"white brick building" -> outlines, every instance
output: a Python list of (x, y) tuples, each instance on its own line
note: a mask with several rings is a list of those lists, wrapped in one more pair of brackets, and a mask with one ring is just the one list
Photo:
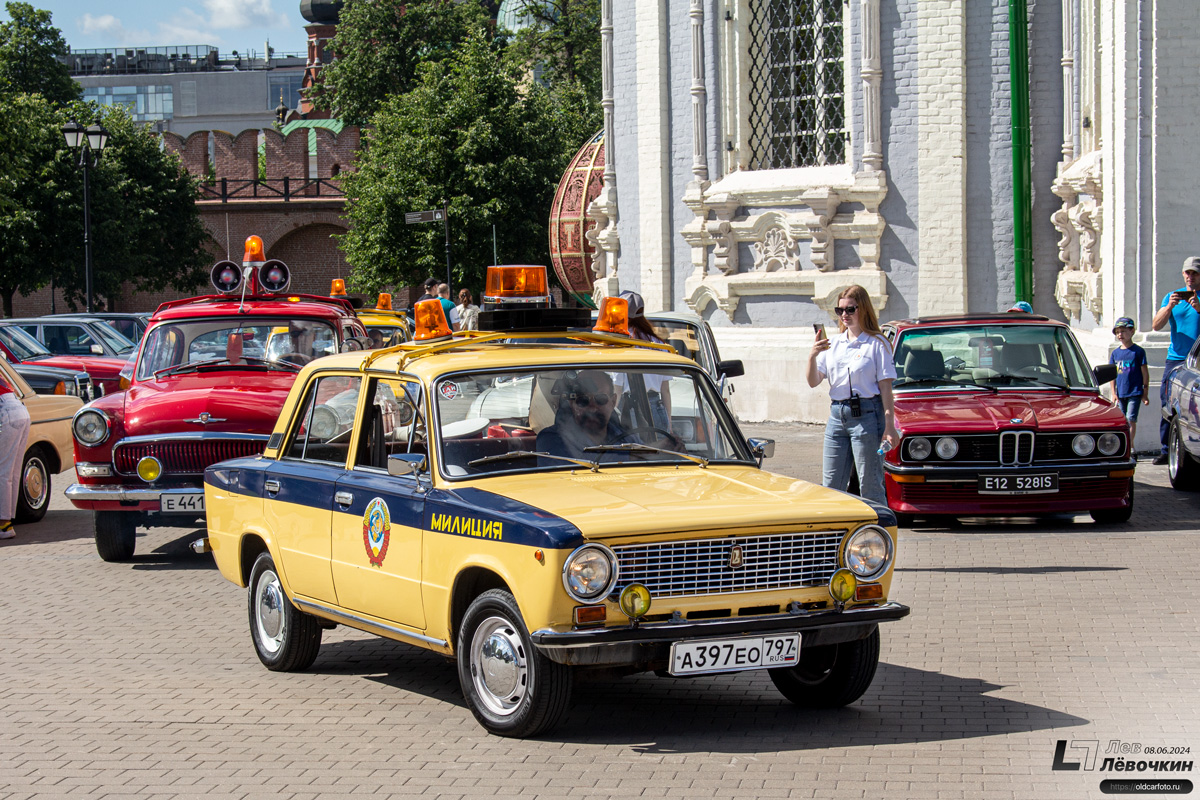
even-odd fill
[[(745, 359), (748, 376), (738, 380), (737, 409), (744, 419), (824, 419), (826, 400), (802, 380), (814, 322), (830, 322), (828, 310), (840, 289), (857, 282), (869, 290), (882, 318), (1007, 308), (1014, 300), (1008, 0), (605, 0), (608, 189), (592, 209), (600, 224), (599, 292), (636, 288), (652, 308), (694, 309), (714, 325), (724, 357)], [(1027, 0), (1032, 138), (1034, 306), (1038, 312), (1071, 319), (1101, 361), (1113, 318), (1129, 313), (1146, 329), (1158, 298), (1177, 283), (1179, 263), (1194, 250), (1184, 221), (1198, 218), (1185, 185), (1195, 170), (1186, 156), (1196, 108), (1200, 5), (1185, 1)], [(1061, 249), (1070, 271), (1060, 278), (1060, 234), (1075, 229)]]

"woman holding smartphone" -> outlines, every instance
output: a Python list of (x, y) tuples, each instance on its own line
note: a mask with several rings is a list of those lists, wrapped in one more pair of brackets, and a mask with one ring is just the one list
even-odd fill
[(831, 339), (825, 337), (823, 325), (817, 331), (817, 339), (810, 354), (807, 375), (809, 385), (814, 388), (827, 378), (830, 385), (831, 408), (825, 434), (823, 460), (823, 485), (845, 491), (849, 483), (852, 462), (857, 469), (862, 497), (886, 505), (880, 445), (893, 448), (899, 441), (894, 422), (892, 383), (896, 376), (891, 346), (883, 336), (868, 294), (862, 286), (847, 287), (839, 296), (835, 309), (840, 331)]

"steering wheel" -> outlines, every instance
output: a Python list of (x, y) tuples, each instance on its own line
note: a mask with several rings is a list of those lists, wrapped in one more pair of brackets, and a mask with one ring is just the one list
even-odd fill
[(1024, 377), (1037, 378), (1045, 376), (1050, 377), (1054, 377), (1053, 371), (1046, 367), (1039, 365), (1030, 365), (1017, 370), (1013, 373), (1019, 377)]
[(287, 353), (279, 356), (276, 360), (279, 362), (290, 364), (297, 366), (303, 366), (314, 359), (310, 356), (298, 353)]
[(625, 432), (617, 438), (616, 444), (624, 441), (628, 441), (632, 438), (644, 433), (656, 434), (656, 440), (664, 440), (670, 443), (673, 449), (681, 451), (684, 449), (684, 443), (672, 432), (656, 426), (642, 426)]

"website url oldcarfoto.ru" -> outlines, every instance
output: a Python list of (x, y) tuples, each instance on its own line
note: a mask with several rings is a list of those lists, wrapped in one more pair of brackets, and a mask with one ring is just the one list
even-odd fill
[(1190, 794), (1193, 787), (1191, 780), (1117, 780), (1107, 779), (1100, 782), (1100, 791), (1105, 794)]

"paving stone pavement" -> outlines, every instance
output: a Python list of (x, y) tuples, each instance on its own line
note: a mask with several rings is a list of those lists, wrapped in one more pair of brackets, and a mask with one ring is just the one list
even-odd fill
[[(1200, 640), (1195, 609), (1200, 585), (1193, 563), (1200, 496), (1170, 490), (1164, 468), (1142, 463), (1137, 472), (1138, 507), (1129, 525), (1098, 526), (1087, 518), (978, 522), (902, 531), (893, 597), (914, 609), (909, 619), (883, 626), (880, 670), (863, 700), (843, 710), (815, 712), (793, 708), (761, 673), (676, 680), (645, 676), (590, 681), (577, 687), (574, 707), (562, 728), (535, 741), (514, 741), (486, 735), (464, 706), (452, 664), (436, 655), (341, 628), (328, 632), (315, 667), (300, 675), (267, 672), (254, 655), (247, 631), (245, 593), (220, 578), (210, 558), (185, 549), (194, 532), (172, 528), (142, 532), (132, 564), (106, 564), (94, 553), (88, 514), (74, 510), (60, 494), (71, 475), (55, 478), (57, 497), (46, 519), (0, 545), (0, 798), (170, 798), (505, 797), (540, 798), (717, 797), (880, 798), (1099, 798), (1102, 778), (1191, 778), (1195, 772), (1100, 772), (1104, 752), (1086, 769), (1087, 742), (1192, 748), (1192, 753), (1161, 758), (1191, 761), (1200, 747)], [(746, 432), (778, 439), (774, 470), (809, 480), (819, 476), (820, 427), (758, 424)], [(1069, 742), (1063, 762), (1084, 762), (1081, 770), (1052, 770), (1057, 740)]]

